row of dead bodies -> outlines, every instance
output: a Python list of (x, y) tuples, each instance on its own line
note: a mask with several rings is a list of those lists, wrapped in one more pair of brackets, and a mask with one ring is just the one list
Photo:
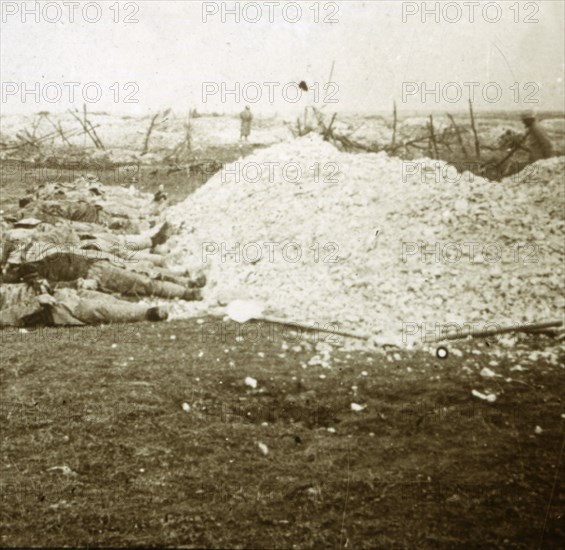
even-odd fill
[(156, 219), (163, 207), (162, 192), (153, 196), (139, 193), (134, 188), (106, 187), (91, 178), (81, 178), (71, 184), (43, 184), (32, 195), (21, 200), (17, 211), (2, 217), (1, 255), (2, 281), (0, 288), (0, 326), (81, 325), (165, 320), (168, 316), (165, 306), (152, 307), (135, 299), (153, 297), (166, 299), (201, 300), (201, 289), (206, 283), (205, 276), (191, 277), (188, 273), (178, 274), (166, 269), (163, 248), (172, 231), (168, 223), (150, 228), (150, 220)]

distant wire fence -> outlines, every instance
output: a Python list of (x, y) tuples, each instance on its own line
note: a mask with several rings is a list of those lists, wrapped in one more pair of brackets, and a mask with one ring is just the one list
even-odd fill
[[(526, 164), (524, 143), (527, 136), (508, 130), (493, 143), (487, 143), (480, 138), (472, 101), (469, 101), (469, 123), (464, 125), (447, 112), (448, 125), (429, 114), (425, 123), (416, 126), (400, 124), (396, 103), (393, 104), (392, 118), (378, 117), (390, 136), (390, 140), (378, 142), (355, 137), (362, 126), (345, 130), (335, 127), (339, 117), (337, 112), (330, 115), (313, 106), (307, 107), (294, 123), (285, 123), (293, 136), (299, 137), (315, 132), (339, 148), (348, 152), (381, 152), (407, 160), (424, 157), (446, 161), (461, 171), (472, 164), (474, 173), (487, 177), (494, 173), (503, 177), (521, 170)], [(74, 156), (87, 156), (85, 144), (81, 147), (73, 144), (72, 139), (84, 135), (98, 152), (96, 157), (104, 157), (107, 150), (97, 131), (102, 124), (92, 124), (85, 103), (81, 112), (76, 108), (67, 112), (78, 125), (64, 128), (61, 122), (53, 119), (48, 112), (44, 111), (37, 114), (29, 127), (16, 132), (8, 141), (4, 135), (0, 142), (0, 155), (15, 160), (16, 156), (26, 160), (33, 159), (43, 163), (51, 161), (54, 165), (64, 163)], [(171, 109), (156, 113), (151, 117), (143, 138), (138, 145), (139, 151), (137, 155), (139, 162), (149, 153), (154, 132), (164, 125), (180, 126), (180, 138), (175, 145), (162, 152), (160, 162), (170, 166), (169, 172), (187, 170), (196, 174), (203, 171), (202, 163), (194, 146), (194, 120), (203, 117), (196, 109), (191, 109), (186, 116), (179, 117), (172, 114)], [(54, 158), (53, 151), (56, 146), (61, 159)], [(39, 128), (50, 127), (49, 131), (39, 134)], [(206, 173), (211, 170), (207, 164)]]
[(445, 113), (450, 125), (438, 124), (433, 115), (428, 116), (425, 126), (407, 129), (399, 124), (396, 101), (393, 105), (392, 119), (390, 123), (385, 117), (379, 117), (391, 133), (390, 141), (385, 143), (361, 141), (354, 137), (359, 128), (355, 128), (347, 132), (334, 128), (338, 113), (328, 116), (315, 107), (306, 107), (303, 117), (298, 117), (290, 129), (295, 137), (303, 136), (313, 132), (319, 133), (325, 140), (348, 152), (366, 152), (377, 153), (382, 152), (407, 160), (425, 156), (432, 159), (443, 160), (452, 164), (460, 170), (466, 166), (474, 166), (473, 171), (480, 175), (498, 174), (498, 178), (511, 175), (525, 166), (526, 160), (511, 162), (512, 158), (521, 151), (526, 151), (524, 144), (527, 136), (508, 130), (497, 138), (495, 144), (488, 144), (481, 141), (478, 129), (472, 101), (468, 101), (470, 121), (467, 126), (458, 123), (451, 114)]

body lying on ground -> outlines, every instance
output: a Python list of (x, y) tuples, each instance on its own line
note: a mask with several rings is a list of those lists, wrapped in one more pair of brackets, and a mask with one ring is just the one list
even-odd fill
[[(167, 314), (161, 309), (120, 299), (113, 294), (128, 297), (157, 297), (171, 299), (202, 300), (200, 288), (207, 282), (204, 276), (193, 279), (187, 274), (176, 274), (166, 269), (165, 256), (154, 252), (168, 240), (170, 227), (166, 222), (157, 228), (140, 232), (139, 227), (148, 228), (151, 220), (158, 214), (160, 206), (150, 195), (144, 196), (133, 188), (106, 187), (84, 178), (69, 184), (46, 183), (20, 201), (20, 211), (0, 216), (1, 274), (0, 325), (51, 324), (89, 324), (164, 319)], [(45, 288), (39, 290), (36, 282), (45, 280)]]
[(105, 186), (99, 183), (95, 177), (80, 177), (72, 183), (51, 182), (40, 185), (31, 193), (20, 201), (22, 217), (35, 217), (52, 222), (58, 219), (65, 219), (75, 221), (93, 222), (115, 229), (119, 228), (135, 230), (138, 222), (157, 216), (163, 207), (163, 201), (156, 202), (149, 194), (145, 195), (141, 194), (132, 187), (128, 189), (120, 186)]
[(145, 304), (129, 302), (107, 294), (89, 290), (67, 288), (51, 291), (46, 283), (35, 281), (31, 284), (24, 283), (4, 285), (0, 286), (0, 327), (13, 326), (23, 327), (40, 325), (47, 326), (60, 326), (139, 322), (144, 320), (155, 321), (167, 320), (168, 314), (163, 307), (152, 307)]
[(80, 250), (97, 250), (113, 255), (118, 259), (131, 262), (136, 261), (150, 262), (155, 265), (163, 266), (165, 262), (164, 256), (148, 252), (155, 247), (164, 243), (168, 239), (170, 227), (168, 223), (164, 223), (159, 229), (139, 234), (113, 234), (103, 227), (93, 223), (75, 222), (54, 223), (43, 222), (35, 218), (25, 218), (15, 223), (12, 229), (6, 231), (2, 238), (3, 252), (2, 261), (6, 262), (9, 255), (15, 252), (21, 255), (26, 249), (36, 247), (35, 254), (47, 246), (64, 247)]
[(89, 287), (104, 292), (120, 294), (126, 296), (152, 296), (170, 299), (177, 298), (190, 301), (202, 299), (200, 288), (205, 285), (206, 279), (192, 280), (170, 273), (152, 273), (153, 276), (118, 265), (113, 260), (112, 256), (103, 252), (88, 250), (60, 250), (55, 247), (48, 247), (32, 257), (26, 257), (25, 261), (17, 263), (9, 260), (3, 271), (4, 283), (19, 283), (34, 277), (45, 279), (54, 286), (57, 282), (75, 282), (81, 280), (88, 280)]

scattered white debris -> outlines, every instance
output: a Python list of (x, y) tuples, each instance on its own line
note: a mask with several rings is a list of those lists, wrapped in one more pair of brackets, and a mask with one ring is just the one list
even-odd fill
[(463, 356), (463, 352), (461, 350), (454, 348), (451, 351), (452, 355), (456, 356), (457, 357), (461, 357)]
[(257, 380), (251, 377), (246, 377), (245, 380), (245, 384), (250, 387), (254, 389), (257, 387)]
[(496, 400), (496, 395), (491, 393), (489, 394), (484, 394), (476, 390), (472, 390), (472, 395), (480, 399), (485, 400), (489, 402), (495, 402)]
[(64, 466), (55, 466), (48, 469), (48, 471), (60, 471), (63, 475), (67, 476), (72, 475), (77, 475), (75, 471), (74, 473), (71, 468), (66, 465), (62, 465)]
[(324, 368), (329, 368), (329, 362), (318, 355), (315, 355), (309, 360), (308, 365), (311, 366), (321, 366)]
[[(330, 433), (336, 433), (336, 429), (332, 427), (328, 427), (327, 430)], [(562, 416), (564, 416), (563, 414)]]
[(539, 426), (536, 426), (534, 431), (536, 435), (539, 435), (543, 433), (543, 429)]
[(509, 370), (512, 371), (518, 371), (523, 372), (521, 371), (526, 371), (529, 370), (525, 368), (520, 365), (516, 365)]
[(489, 366), (498, 366), (499, 363), (496, 361), (495, 360), (491, 360), (489, 363)]
[(204, 356), (204, 352), (202, 351), (201, 350), (198, 354), (198, 358), (202, 358)]
[(262, 454), (266, 456), (269, 452), (269, 450), (267, 445), (259, 441), (258, 446)]
[(490, 369), (486, 367), (485, 367), (480, 371), (480, 375), (485, 378), (492, 378), (498, 376), (500, 376)]
[(400, 354), (398, 353), (394, 353), (393, 355), (393, 359), (396, 361), (401, 361), (401, 359), (402, 359)]
[(366, 405), (360, 405), (356, 403), (351, 403), (351, 410), (355, 412), (359, 412), (363, 411), (366, 407)]
[(319, 497), (320, 495), (320, 490), (313, 487), (309, 487), (306, 491), (309, 497)]
[(114, 342), (111, 346), (112, 349), (116, 349), (117, 348), (117, 344), (115, 343)]
[(320, 373), (319, 378), (323, 380), (326, 379), (326, 375), (325, 374), (321, 374)]
[(190, 412), (191, 408), (189, 404), (185, 402), (185, 403), (182, 404), (182, 408), (186, 413)]
[(170, 340), (176, 340), (176, 335), (171, 335), (170, 338)]
[(363, 371), (362, 370), (361, 375), (365, 377), (368, 376), (368, 372), (367, 371)]
[(265, 353), (263, 352), (258, 352), (257, 354), (259, 358), (263, 358), (265, 357)]

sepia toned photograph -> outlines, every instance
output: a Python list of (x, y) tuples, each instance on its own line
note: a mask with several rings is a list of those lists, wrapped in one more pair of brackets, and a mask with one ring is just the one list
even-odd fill
[(562, 0), (402, 1), (0, 0), (0, 548), (411, 549), (557, 549), (565, 546), (565, 5)]

